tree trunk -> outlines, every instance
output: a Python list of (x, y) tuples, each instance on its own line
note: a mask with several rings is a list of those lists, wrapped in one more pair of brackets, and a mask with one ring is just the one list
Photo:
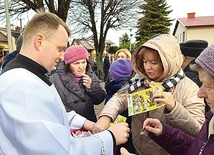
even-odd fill
[(96, 52), (97, 66), (97, 74), (99, 75), (97, 75), (100, 80), (103, 80), (104, 76), (103, 69), (103, 59), (102, 52), (98, 51)]

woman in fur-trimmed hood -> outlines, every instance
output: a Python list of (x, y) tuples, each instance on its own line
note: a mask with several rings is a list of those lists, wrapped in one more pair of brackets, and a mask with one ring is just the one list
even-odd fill
[(132, 120), (132, 135), (133, 143), (138, 154), (143, 155), (165, 155), (166, 153), (164, 149), (163, 149), (151, 139), (140, 134), (144, 120), (149, 117), (159, 119), (163, 122), (167, 123), (174, 127), (182, 130), (186, 133), (195, 136), (197, 135), (205, 119), (204, 114), (205, 105), (202, 99), (198, 98), (197, 93), (199, 89), (195, 83), (185, 76), (181, 67), (183, 60), (179, 45), (175, 37), (169, 34), (163, 34), (147, 41), (136, 49), (132, 57), (132, 62), (133, 70), (137, 73), (133, 79), (129, 82), (129, 86), (123, 88), (127, 88), (129, 89), (119, 91), (109, 100), (102, 111), (99, 119), (94, 128), (94, 133), (102, 130), (108, 128), (110, 122), (114, 121), (120, 112), (126, 110), (128, 105), (127, 100), (127, 94), (130, 93), (145, 89), (145, 81), (150, 81), (146, 84), (157, 84), (162, 85), (164, 92), (162, 93), (155, 93), (153, 96), (154, 101), (159, 102), (164, 102), (166, 106), (141, 114), (133, 115)]

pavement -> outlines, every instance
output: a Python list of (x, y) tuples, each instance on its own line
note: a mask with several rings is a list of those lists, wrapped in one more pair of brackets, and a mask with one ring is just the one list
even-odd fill
[[(104, 106), (104, 100), (102, 103), (98, 105), (94, 105), (95, 115), (96, 113), (97, 119), (102, 110)], [(104, 88), (104, 84), (106, 83), (102, 82), (100, 83), (103, 89), (106, 90)]]

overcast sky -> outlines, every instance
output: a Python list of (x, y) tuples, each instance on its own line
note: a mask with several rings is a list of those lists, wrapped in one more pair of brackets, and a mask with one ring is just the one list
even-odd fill
[[(166, 0), (167, 4), (171, 6), (171, 9), (173, 9), (173, 12), (169, 15), (171, 19), (175, 19), (175, 20), (171, 28), (171, 33), (174, 28), (174, 25), (176, 21), (178, 18), (187, 17), (187, 13), (191, 12), (195, 12), (196, 14), (196, 16), (214, 16), (214, 0), (173, 0)], [(108, 34), (106, 39), (109, 40), (113, 41), (117, 45), (119, 45), (119, 37), (120, 37), (125, 33), (130, 34), (130, 30), (123, 30), (115, 32), (116, 31), (109, 30)], [(26, 23), (26, 21), (30, 20), (34, 12), (32, 11), (31, 13), (30, 11), (24, 21), (24, 18), (23, 21), (23, 27)], [(19, 20), (11, 21), (11, 24), (18, 25), (20, 25), (20, 21)], [(134, 42), (134, 35), (132, 38), (132, 42)]]
[[(178, 18), (187, 17), (187, 13), (191, 12), (195, 12), (196, 13), (195, 16), (214, 16), (214, 0), (176, 0), (166, 0), (167, 4), (171, 6), (171, 9), (173, 9), (172, 13), (168, 16), (170, 16), (170, 18), (175, 19), (175, 20), (171, 28), (171, 32), (174, 28), (174, 25), (175, 23)], [(122, 35), (122, 34), (127, 33), (129, 34), (130, 32), (129, 30), (125, 30), (125, 31), (118, 32), (110, 31), (107, 36), (108, 41), (109, 40), (111, 40), (114, 42), (118, 45), (119, 45), (119, 37), (123, 36)], [(134, 41), (134, 39), (131, 40)]]

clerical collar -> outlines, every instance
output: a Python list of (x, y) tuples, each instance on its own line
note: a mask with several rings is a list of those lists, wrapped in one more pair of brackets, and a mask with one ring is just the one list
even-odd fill
[(2, 72), (2, 74), (7, 71), (15, 68), (23, 68), (31, 72), (37, 76), (47, 84), (50, 86), (51, 84), (52, 86), (52, 82), (48, 79), (46, 75), (47, 71), (44, 67), (39, 64), (31, 59), (23, 55), (19, 54), (17, 54), (16, 58), (15, 58), (12, 60), (7, 64)]

